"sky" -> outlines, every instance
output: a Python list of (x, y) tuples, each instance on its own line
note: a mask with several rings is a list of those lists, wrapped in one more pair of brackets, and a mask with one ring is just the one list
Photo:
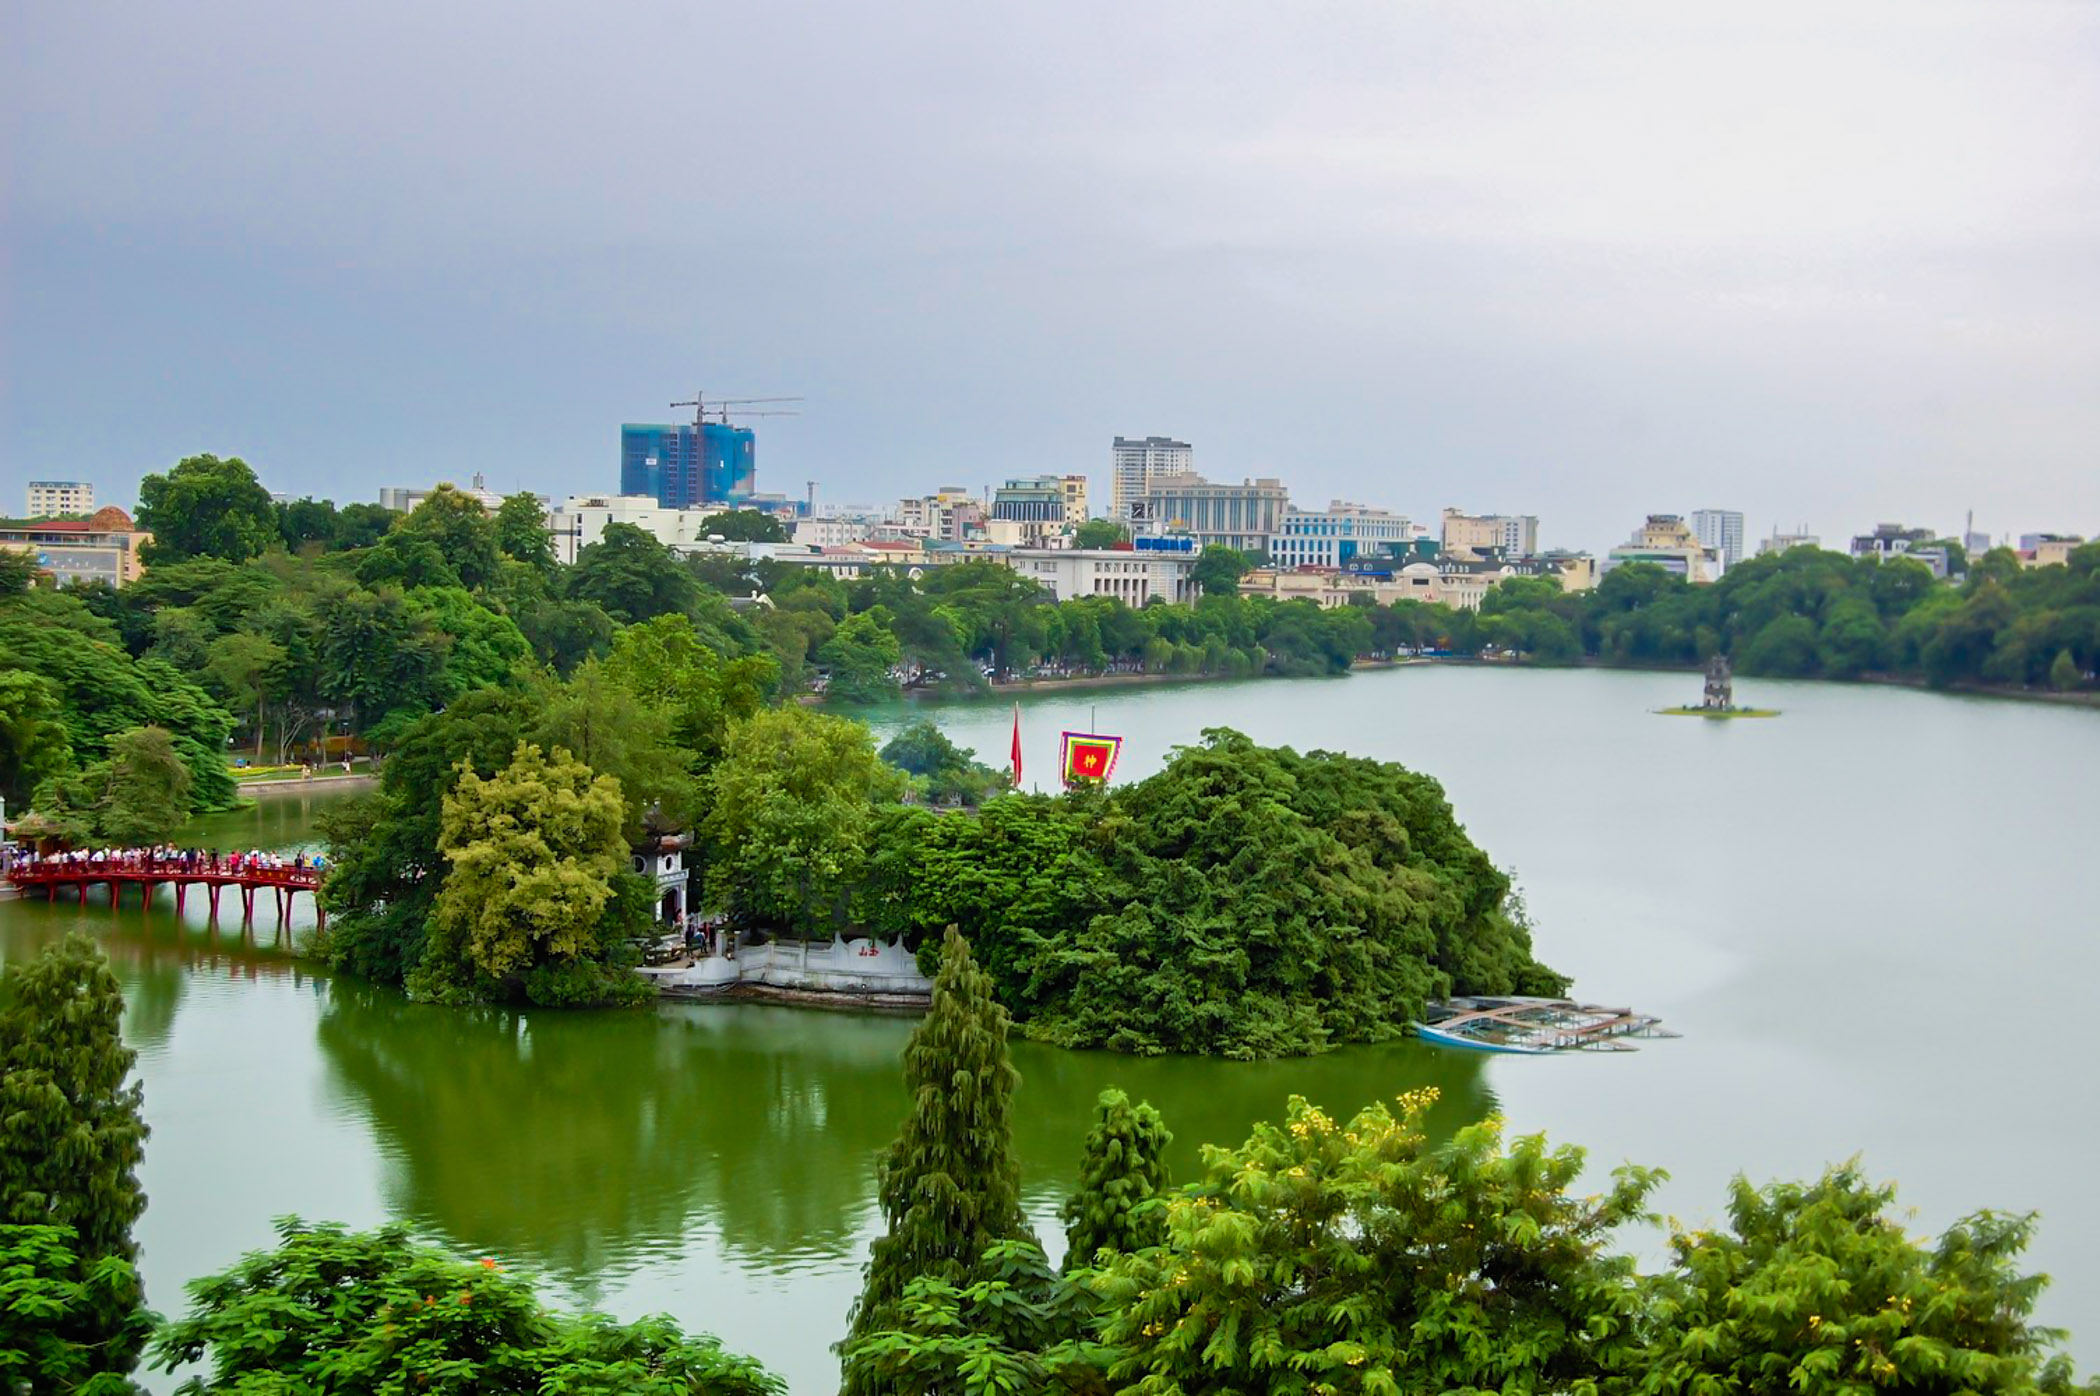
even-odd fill
[(1833, 541), (1888, 520), (1952, 531), (2100, 533), (2100, 3), (1762, 0), (1759, 4), (1183, 0), (1030, 6), (656, 3), (199, 0), (14, 4), (0, 46), (0, 514), (18, 509), (29, 478), (89, 478), (103, 501), (130, 505), (140, 476), (200, 451), (244, 457), (272, 489), (346, 500), (483, 472), (491, 488), (559, 494), (616, 489), (620, 423), (672, 420), (690, 395), (802, 395), (801, 416), (757, 420), (760, 489), (867, 503), (1018, 474), (1085, 471), (1104, 497), (1113, 435), (1177, 435), (1213, 479), (1279, 476), (1302, 507), (1342, 497), (1433, 520), (1442, 506), (1540, 515), (1542, 545), (1605, 549), (1654, 512), (1741, 508), (1750, 537), (1803, 524)]

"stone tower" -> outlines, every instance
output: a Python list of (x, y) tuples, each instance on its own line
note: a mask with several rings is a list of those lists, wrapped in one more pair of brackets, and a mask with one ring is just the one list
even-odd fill
[(1706, 669), (1702, 708), (1707, 710), (1726, 711), (1733, 708), (1732, 695), (1732, 670), (1727, 656), (1717, 653), (1710, 660)]

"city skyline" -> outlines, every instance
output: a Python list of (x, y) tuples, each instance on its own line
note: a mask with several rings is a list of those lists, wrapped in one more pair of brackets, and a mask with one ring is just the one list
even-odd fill
[[(2071, 6), (1778, 4), (1739, 14), (1618, 3), (1559, 13), (1488, 3), (1448, 15), (1345, 4), (1312, 22), (1250, 6), (1089, 12), (1080, 24), (939, 8), (895, 18), (626, 8), (580, 21), (547, 7), (436, 16), (387, 2), (329, 18), (238, 1), (201, 13), (35, 10), (0, 59), (0, 116), (9, 132), (0, 490), (17, 499), (29, 479), (92, 479), (116, 503), (185, 454), (241, 455), (284, 492), (370, 498), (380, 485), (471, 475), (552, 495), (603, 487), (618, 423), (670, 420), (683, 383), (807, 398), (803, 418), (764, 423), (760, 489), (841, 499), (896, 497), (944, 480), (1087, 472), (1104, 500), (1103, 447), (1116, 434), (1172, 433), (1212, 480), (1281, 477), (1301, 500), (1353, 499), (1422, 517), (1445, 505), (1537, 513), (1551, 544), (1606, 548), (1651, 511), (1724, 504), (1756, 535), (1799, 525), (1833, 539), (1894, 519), (1955, 533), (1969, 509), (1990, 535), (2099, 528), (2100, 174), (2077, 133), (2100, 127), (2100, 10)], [(626, 82), (625, 55), (705, 38), (739, 52), (708, 93)], [(709, 130), (708, 159), (690, 159), (690, 130)]]

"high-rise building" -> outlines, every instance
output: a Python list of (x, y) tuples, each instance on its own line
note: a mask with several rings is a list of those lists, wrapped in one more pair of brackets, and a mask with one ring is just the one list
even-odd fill
[(56, 517), (63, 515), (89, 515), (95, 512), (94, 491), (91, 482), (73, 481), (29, 481), (27, 488), (27, 517), (31, 519)]
[(1744, 515), (1738, 510), (1695, 510), (1692, 515), (1692, 525), (1695, 535), (1702, 546), (1718, 551), (1722, 557), (1724, 569), (1735, 566), (1744, 557)]
[(1116, 436), (1112, 448), (1112, 515), (1124, 522), (1141, 521), (1145, 497), (1154, 481), (1165, 475), (1190, 473), (1194, 470), (1191, 444), (1160, 436), (1132, 439)]
[(1133, 516), (1152, 532), (1193, 536), (1199, 546), (1217, 544), (1250, 553), (1266, 553), (1288, 506), (1287, 490), (1279, 480), (1268, 478), (1244, 480), (1238, 485), (1214, 483), (1191, 471), (1155, 477), (1137, 506), (1142, 512)]
[(663, 507), (677, 509), (713, 504), (732, 509), (745, 504), (755, 493), (755, 435), (751, 429), (718, 423), (688, 424), (622, 424), (620, 494), (627, 496), (647, 495), (656, 498)]
[(1335, 500), (1325, 511), (1287, 509), (1267, 551), (1271, 565), (1278, 568), (1314, 567), (1339, 569), (1360, 558), (1376, 555), (1391, 556), (1405, 551), (1413, 535), (1413, 525), (1404, 515)]
[(1441, 517), (1441, 540), (1445, 552), (1462, 557), (1479, 555), (1498, 550), (1506, 557), (1530, 557), (1538, 552), (1538, 520), (1536, 516), (1468, 515), (1455, 508), (1445, 508)]

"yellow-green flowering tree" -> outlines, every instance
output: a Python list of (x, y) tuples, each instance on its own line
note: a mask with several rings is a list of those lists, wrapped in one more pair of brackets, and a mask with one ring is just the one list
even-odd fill
[(1198, 1396), (1253, 1392), (1284, 1396), (1474, 1390), (1571, 1391), (1627, 1370), (1640, 1349), (1635, 1327), (1642, 1295), (1628, 1260), (1608, 1254), (1616, 1227), (1639, 1218), (1658, 1173), (1626, 1166), (1601, 1197), (1571, 1196), (1584, 1155), (1530, 1135), (1505, 1146), (1496, 1120), (1470, 1126), (1442, 1145), (1431, 1144), (1424, 1122), (1434, 1091), (1402, 1095), (1399, 1115), (1374, 1104), (1343, 1125), (1293, 1096), (1284, 1125), (1262, 1124), (1240, 1150), (1207, 1149), (1205, 1178), (1168, 1202), (1165, 1246), (1114, 1258), (1092, 1281), (1103, 1304), (1112, 1389), (1134, 1396)]
[(507, 767), (488, 779), (463, 769), (455, 789), (444, 797), (440, 847), (449, 867), (435, 907), (429, 942), (408, 987), (418, 997), (457, 1001), (477, 998), (561, 1004), (624, 997), (645, 989), (611, 963), (627, 933), (634, 896), (622, 831), (624, 808), (617, 780), (597, 775), (561, 747), (549, 753), (521, 741)]
[(1657, 1395), (1774, 1391), (1816, 1396), (1865, 1391), (2003, 1393), (2070, 1390), (2069, 1359), (2048, 1355), (2063, 1334), (2028, 1322), (2046, 1277), (2022, 1274), (2015, 1263), (2033, 1235), (2034, 1216), (1981, 1212), (1956, 1223), (1934, 1245), (1913, 1240), (1890, 1214), (1896, 1189), (1868, 1183), (1854, 1161), (1830, 1170), (1814, 1184), (1780, 1183), (1759, 1191), (1739, 1176), (1732, 1186), (1729, 1233), (1678, 1231), (1671, 1240), (1678, 1267), (1658, 1284), (1654, 1339), (1639, 1390)]

